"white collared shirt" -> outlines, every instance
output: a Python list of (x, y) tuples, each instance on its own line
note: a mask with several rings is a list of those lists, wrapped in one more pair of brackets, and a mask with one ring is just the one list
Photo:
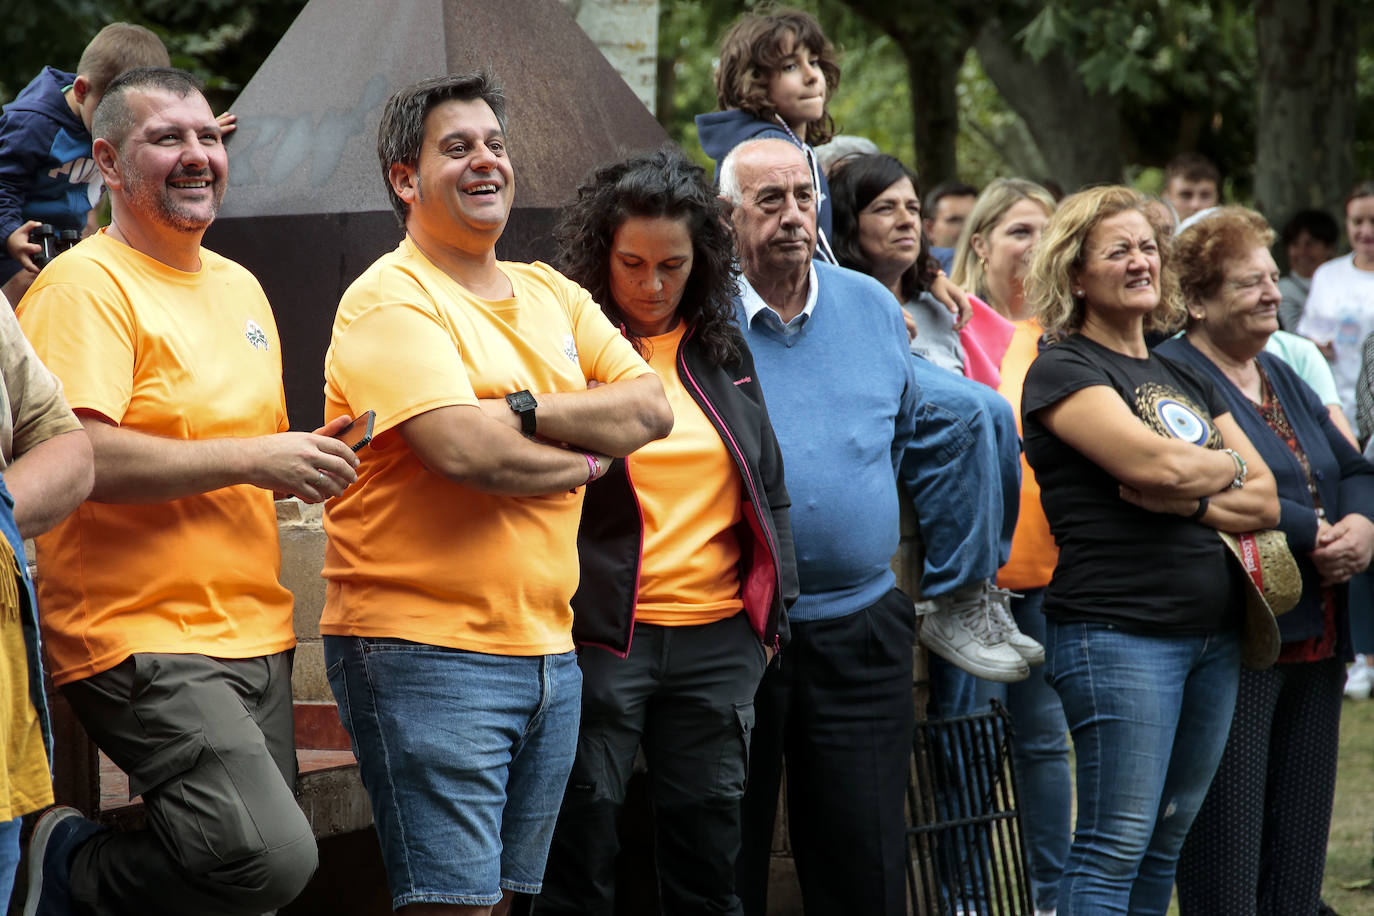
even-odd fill
[(808, 267), (808, 292), (803, 310), (789, 321), (784, 323), (778, 313), (765, 302), (743, 273), (738, 276), (741, 293), (741, 304), (744, 309), (747, 322), (751, 328), (760, 314), (765, 312), (771, 317), (763, 319), (770, 322), (786, 337), (791, 337), (798, 333), (809, 319), (814, 309), (818, 295), (818, 281), (814, 263)]

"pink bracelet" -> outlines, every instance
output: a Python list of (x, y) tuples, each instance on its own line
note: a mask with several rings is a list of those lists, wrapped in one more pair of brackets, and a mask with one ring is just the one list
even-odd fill
[(601, 470), (599, 462), (592, 454), (586, 452), (585, 456), (587, 460), (589, 468), (589, 473), (586, 484), (588, 484), (597, 478)]

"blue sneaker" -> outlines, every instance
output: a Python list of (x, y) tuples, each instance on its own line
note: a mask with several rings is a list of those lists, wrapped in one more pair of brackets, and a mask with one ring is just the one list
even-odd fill
[(28, 844), (28, 886), (23, 916), (72, 916), (74, 905), (70, 892), (70, 867), (72, 855), (83, 842), (105, 828), (87, 819), (73, 807), (54, 806), (40, 816)]

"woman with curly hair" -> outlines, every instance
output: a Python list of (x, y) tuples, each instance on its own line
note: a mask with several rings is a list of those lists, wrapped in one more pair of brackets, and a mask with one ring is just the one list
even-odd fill
[(668, 149), (601, 167), (581, 188), (558, 226), (559, 263), (565, 274), (588, 289), (660, 376), (676, 416), (672, 434), (614, 463), (603, 479), (588, 489), (579, 536), (581, 583), (572, 601), (583, 682), (582, 717), (576, 758), (566, 790), (536, 914), (613, 912), (617, 819), (637, 749), (642, 746), (650, 767), (661, 906), (664, 914), (741, 913), (734, 873), (755, 692), (768, 662), (787, 636), (786, 613), (798, 590), (781, 457), (747, 345), (734, 324), (734, 243), (716, 197), (699, 167)]
[(1058, 913), (1162, 916), (1168, 909), (1178, 853), (1220, 761), (1235, 704), (1242, 654), (1245, 585), (1216, 531), (1240, 533), (1273, 527), (1281, 515), (1273, 476), (1212, 382), (1202, 372), (1148, 351), (1144, 332), (1177, 328), (1185, 315), (1168, 244), (1146, 214), (1147, 200), (1127, 187), (1100, 187), (1066, 197), (1044, 228), (1025, 281), (1025, 296), (1053, 344), (1036, 357), (1025, 377), (1021, 402), (1026, 456), (1039, 484), (1045, 515), (1060, 553), (1042, 604), (1046, 622), (1046, 677), (1061, 699), (1076, 758), (1077, 822), (1057, 898)]

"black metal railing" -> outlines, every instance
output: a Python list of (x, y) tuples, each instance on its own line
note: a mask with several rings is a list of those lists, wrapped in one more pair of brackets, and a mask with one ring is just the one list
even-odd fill
[(1032, 909), (1027, 862), (1017, 802), (1016, 779), (1011, 760), (1011, 719), (1004, 706), (993, 699), (989, 712), (916, 723), (908, 798), (908, 883), (912, 911), (919, 916), (962, 914), (982, 916), (1030, 916)]

